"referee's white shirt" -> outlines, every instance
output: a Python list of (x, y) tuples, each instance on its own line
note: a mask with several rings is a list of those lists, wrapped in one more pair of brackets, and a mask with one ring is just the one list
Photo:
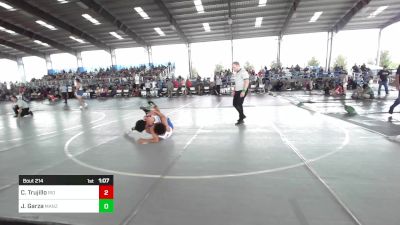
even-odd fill
[(245, 69), (241, 68), (235, 75), (235, 91), (241, 91), (243, 90), (244, 80), (249, 79), (249, 75)]

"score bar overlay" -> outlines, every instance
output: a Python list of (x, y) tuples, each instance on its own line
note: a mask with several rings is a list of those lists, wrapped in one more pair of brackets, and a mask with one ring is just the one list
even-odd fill
[(19, 213), (113, 213), (114, 209), (114, 198), (113, 175), (19, 175), (19, 188), (18, 192), (19, 206)]

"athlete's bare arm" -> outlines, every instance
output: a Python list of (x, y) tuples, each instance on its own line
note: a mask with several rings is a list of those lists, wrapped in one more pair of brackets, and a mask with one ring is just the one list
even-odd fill
[(156, 133), (155, 134), (154, 129), (152, 126), (150, 129), (150, 133), (152, 136), (152, 138), (140, 138), (138, 141), (139, 144), (157, 143), (161, 140), (160, 139)]

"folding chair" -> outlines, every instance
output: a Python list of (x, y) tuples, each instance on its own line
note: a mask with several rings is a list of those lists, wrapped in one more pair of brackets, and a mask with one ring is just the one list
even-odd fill
[(129, 97), (129, 89), (124, 89), (123, 92), (123, 96), (125, 97)]
[(179, 92), (178, 94), (178, 88), (173, 88), (172, 95), (173, 96), (174, 95), (178, 96)]
[(190, 93), (193, 94), (197, 94), (195, 87), (190, 87)]
[(115, 97), (122, 97), (122, 89), (121, 91), (120, 89), (116, 91), (116, 93)]
[(259, 84), (258, 91), (260, 93), (265, 93), (265, 85), (263, 84)]
[(88, 92), (84, 92), (82, 96), (83, 98), (88, 99), (90, 98), (90, 92), (86, 91)]
[(141, 92), (141, 97), (147, 97), (147, 91), (145, 90), (141, 90), (140, 94)]
[(234, 87), (232, 85), (229, 90), (229, 93), (231, 96), (232, 92), (234, 92)]
[(156, 88), (152, 89), (150, 91), (150, 96), (153, 97), (158, 97), (158, 89)]
[(210, 92), (209, 86), (205, 86), (204, 89), (204, 94), (209, 94)]
[(167, 94), (167, 88), (162, 88), (161, 94), (162, 96), (166, 96)]
[(249, 93), (250, 91), (250, 93), (254, 93), (256, 89), (256, 85), (250, 85)]
[(97, 98), (97, 95), (95, 91), (94, 90), (91, 94), (91, 98)]

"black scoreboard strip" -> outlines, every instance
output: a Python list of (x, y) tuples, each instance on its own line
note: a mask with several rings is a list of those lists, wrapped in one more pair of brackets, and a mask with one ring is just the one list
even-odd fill
[(19, 175), (19, 185), (113, 185), (113, 175)]

